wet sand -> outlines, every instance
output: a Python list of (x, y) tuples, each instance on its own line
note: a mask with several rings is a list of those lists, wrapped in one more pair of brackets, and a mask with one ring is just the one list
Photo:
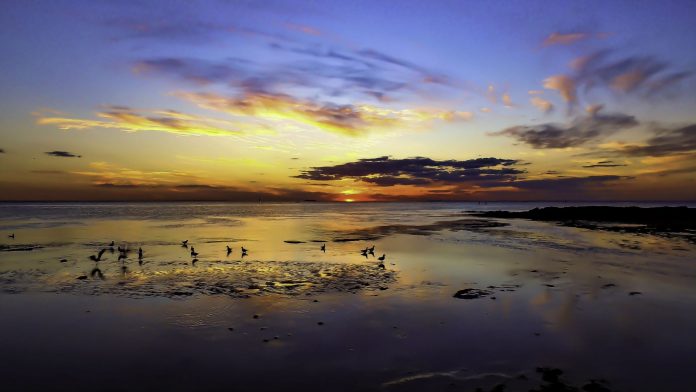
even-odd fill
[[(361, 213), (342, 217), (311, 211), (241, 217), (174, 219), (99, 218), (58, 225), (52, 217), (41, 222), (2, 221), (17, 233), (15, 241), (0, 240), (4, 246), (35, 247), (30, 250), (0, 251), (0, 328), (3, 359), (0, 374), (9, 390), (275, 390), (279, 389), (407, 391), (412, 390), (507, 390), (603, 390), (640, 391), (696, 389), (690, 370), (696, 366), (696, 316), (692, 315), (696, 299), (696, 247), (684, 239), (640, 233), (607, 232), (524, 220), (472, 217), (459, 206), (429, 210), (416, 206), (416, 210), (391, 213), (389, 220), (360, 220)], [(109, 251), (98, 264), (87, 258), (106, 243), (100, 238), (115, 239), (135, 250), (122, 263)], [(183, 230), (200, 255), (196, 263), (179, 243)], [(358, 251), (374, 244), (376, 256), (387, 254), (384, 271), (374, 256), (363, 257)], [(137, 247), (145, 249), (142, 265), (137, 259)], [(250, 249), (242, 259), (239, 247)], [(226, 256), (225, 243), (234, 249)], [(326, 241), (326, 254), (318, 249)]]

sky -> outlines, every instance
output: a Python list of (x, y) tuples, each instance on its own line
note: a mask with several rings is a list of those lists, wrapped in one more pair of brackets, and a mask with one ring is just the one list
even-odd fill
[(659, 200), (696, 201), (696, 5), (693, 1), (338, 1), (99, 1), (59, 1), (4, 0), (0, 12), (0, 200), (137, 200), (318, 201)]

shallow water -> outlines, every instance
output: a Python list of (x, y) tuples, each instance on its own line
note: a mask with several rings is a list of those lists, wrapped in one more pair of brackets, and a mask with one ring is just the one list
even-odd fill
[[(589, 379), (607, 379), (613, 389), (624, 391), (696, 390), (689, 372), (696, 364), (696, 315), (696, 246), (678, 238), (581, 229), (523, 220), (482, 219), (465, 214), (472, 210), (522, 210), (550, 204), (518, 203), (230, 204), (220, 203), (65, 203), (57, 204), (0, 204), (0, 305), (4, 384), (16, 390), (39, 389), (143, 390), (166, 387), (173, 390), (250, 389), (415, 390), (449, 388), (472, 390), (506, 383), (509, 390), (527, 390), (540, 384), (536, 366), (561, 367), (566, 382), (581, 386)], [(112, 241), (132, 251), (120, 262), (117, 252), (106, 251), (99, 263), (88, 259)], [(473, 299), (452, 298), (457, 291), (468, 288), (487, 290), (489, 295)], [(383, 270), (374, 256), (363, 257), (358, 250), (374, 245), (376, 256), (387, 254)], [(199, 254), (196, 263), (180, 242), (187, 239)], [(138, 259), (137, 248), (145, 250), (143, 260)], [(250, 249), (242, 258), (240, 247)], [(227, 256), (225, 246), (234, 248)]]

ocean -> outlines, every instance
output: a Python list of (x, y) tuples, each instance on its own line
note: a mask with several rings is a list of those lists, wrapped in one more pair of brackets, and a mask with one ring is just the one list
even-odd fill
[[(544, 383), (542, 367), (562, 369), (561, 382), (580, 388), (602, 378), (610, 388), (623, 391), (696, 390), (690, 371), (696, 366), (696, 246), (684, 237), (570, 227), (551, 222), (484, 218), (471, 212), (497, 210), (522, 211), (537, 207), (579, 205), (575, 203), (186, 203), (0, 203), (0, 348), (4, 360), (0, 372), (4, 384), (18, 390), (46, 390), (60, 377), (62, 387), (74, 390), (146, 390), (164, 386), (171, 390), (274, 390), (280, 388), (319, 390), (489, 390), (502, 383), (512, 390), (527, 390)], [(589, 203), (581, 205), (660, 206), (666, 203)]]

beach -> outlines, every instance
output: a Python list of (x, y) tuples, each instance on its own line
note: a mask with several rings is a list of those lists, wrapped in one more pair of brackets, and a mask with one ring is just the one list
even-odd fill
[[(600, 390), (641, 391), (696, 389), (696, 382), (689, 373), (696, 365), (696, 315), (696, 245), (685, 236), (562, 225), (557, 222), (479, 216), (484, 211), (525, 211), (538, 207), (579, 205), (557, 203), (5, 203), (0, 204), (0, 298), (2, 363), (0, 374), (9, 390), (298, 390), (373, 391), (448, 390)], [(600, 205), (654, 207), (666, 204), (594, 203)], [(98, 261), (89, 260), (102, 249), (107, 249)], [(374, 246), (374, 255), (360, 250)]]

